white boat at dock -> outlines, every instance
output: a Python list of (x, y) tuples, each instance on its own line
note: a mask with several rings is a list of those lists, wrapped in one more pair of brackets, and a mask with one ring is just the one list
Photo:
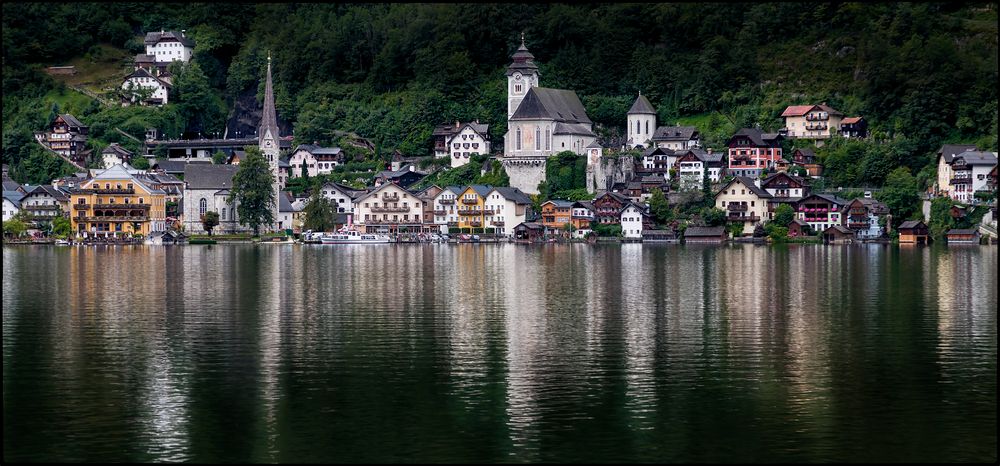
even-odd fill
[(362, 233), (355, 230), (342, 230), (332, 234), (325, 234), (320, 237), (321, 244), (386, 244), (392, 242), (388, 236), (368, 233)]

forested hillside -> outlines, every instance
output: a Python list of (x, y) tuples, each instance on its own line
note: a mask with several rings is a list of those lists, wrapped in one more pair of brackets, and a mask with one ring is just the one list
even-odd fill
[[(139, 136), (144, 125), (154, 125), (174, 135), (184, 131), (221, 132), (236, 97), (259, 86), (268, 51), (273, 57), (278, 114), (293, 126), (297, 142), (335, 143), (334, 131), (350, 131), (375, 141), (383, 155), (397, 149), (408, 155), (430, 155), (432, 126), (446, 121), (476, 119), (489, 124), (495, 145), (502, 143), (506, 111), (504, 69), (523, 32), (540, 68), (542, 86), (576, 90), (604, 136), (623, 131), (626, 111), (639, 90), (657, 107), (661, 124), (695, 120), (703, 122), (708, 144), (717, 146), (736, 128), (756, 125), (773, 130), (781, 126), (780, 114), (786, 105), (824, 102), (850, 115), (863, 115), (870, 122), (873, 137), (867, 143), (829, 145), (818, 152), (839, 184), (878, 184), (899, 164), (929, 180), (931, 155), (942, 142), (967, 142), (997, 150), (997, 3), (825, 4), (811, 2), (750, 4), (625, 4), (579, 5), (400, 4), (388, 5), (75, 3), (3, 5), (3, 158), (23, 181), (36, 181), (53, 168), (35, 169), (43, 157), (30, 145), (30, 131), (42, 129), (53, 111), (73, 111), (92, 127), (96, 145), (122, 141), (107, 128), (119, 127)], [(132, 56), (142, 50), (140, 33), (161, 29), (184, 30), (197, 42), (193, 64), (178, 77), (178, 98), (165, 108), (51, 108), (59, 86), (38, 70), (92, 53), (100, 42), (123, 48)]]

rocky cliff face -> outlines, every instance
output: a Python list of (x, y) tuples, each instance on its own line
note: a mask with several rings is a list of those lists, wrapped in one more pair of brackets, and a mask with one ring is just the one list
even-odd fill
[[(263, 111), (263, 106), (257, 100), (257, 91), (256, 87), (252, 87), (243, 91), (236, 100), (234, 104), (234, 108), (229, 116), (226, 129), (228, 138), (247, 137), (253, 137), (259, 126)], [(292, 135), (292, 125), (283, 118), (279, 111), (277, 116), (279, 129), (282, 136), (287, 136)]]
[(626, 183), (633, 178), (634, 172), (635, 159), (629, 155), (609, 157), (602, 157), (598, 159), (596, 163), (588, 166), (587, 171), (587, 189), (590, 193), (599, 190), (610, 190), (613, 183)]

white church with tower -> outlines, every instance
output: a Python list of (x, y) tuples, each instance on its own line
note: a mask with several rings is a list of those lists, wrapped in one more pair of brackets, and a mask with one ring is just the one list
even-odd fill
[(506, 73), (508, 80), (508, 130), (504, 138), (504, 152), (502, 163), (510, 179), (511, 185), (526, 193), (538, 194), (538, 184), (545, 180), (546, 159), (550, 156), (567, 150), (583, 156), (596, 144), (597, 136), (593, 131), (593, 124), (587, 115), (582, 103), (574, 91), (540, 87), (540, 74), (533, 55), (526, 49), (523, 32), (521, 45), (514, 54)]

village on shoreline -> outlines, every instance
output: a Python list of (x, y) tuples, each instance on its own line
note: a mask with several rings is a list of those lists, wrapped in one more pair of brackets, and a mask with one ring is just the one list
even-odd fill
[[(799, 147), (786, 154), (783, 140), (812, 140), (818, 146), (835, 138), (867, 138), (869, 129), (863, 116), (848, 116), (824, 103), (788, 106), (781, 115), (786, 125), (770, 133), (758, 128), (741, 128), (729, 138), (725, 152), (703, 147), (697, 126), (658, 126), (656, 109), (640, 92), (628, 112), (624, 141), (601, 140), (575, 91), (540, 87), (540, 72), (523, 38), (507, 69), (508, 128), (501, 152), (494, 152), (488, 125), (473, 121), (440, 124), (433, 133), (434, 155), (410, 158), (396, 151), (388, 168), (374, 173), (369, 185), (346, 179), (333, 181), (338, 169), (353, 163), (346, 148), (292, 143), (294, 137), (280, 134), (272, 81), (272, 62), (268, 56), (262, 116), (254, 138), (166, 140), (150, 127), (140, 155), (113, 143), (96, 156), (86, 149), (88, 125), (69, 113), (56, 115), (48, 130), (35, 132), (36, 143), (79, 168), (78, 173), (36, 186), (18, 184), (3, 173), (4, 243), (159, 244), (249, 241), (264, 233), (262, 241), (316, 241), (309, 233), (350, 229), (388, 236), (395, 242), (532, 242), (581, 241), (722, 243), (727, 241), (830, 243), (890, 242), (928, 244), (935, 235), (930, 225), (943, 217), (950, 227), (939, 233), (950, 243), (996, 243), (997, 152), (982, 151), (974, 145), (944, 144), (938, 152), (937, 179), (922, 198), (909, 199), (907, 208), (921, 214), (898, 219), (878, 190), (813, 190), (823, 178), (823, 168), (812, 149)], [(190, 60), (194, 43), (182, 30), (146, 34), (146, 53), (135, 58), (135, 70), (121, 83), (126, 105), (166, 105), (172, 83), (167, 64)], [(441, 185), (425, 182), (444, 170), (461, 168), (476, 163), (482, 176), (493, 173), (507, 185)], [(580, 170), (587, 187), (571, 186), (569, 199), (553, 195), (559, 170)], [(255, 181), (264, 183), (266, 202), (244, 196)], [(674, 218), (671, 208), (678, 207), (691, 215), (683, 221)], [(294, 192), (287, 187), (305, 183), (311, 188)], [(97, 160), (103, 168), (86, 168)]]

